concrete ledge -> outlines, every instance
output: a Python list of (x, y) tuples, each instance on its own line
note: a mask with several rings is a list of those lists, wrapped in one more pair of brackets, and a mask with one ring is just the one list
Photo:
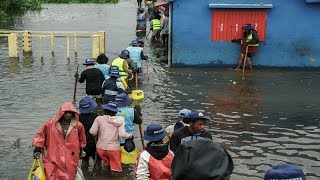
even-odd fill
[(209, 4), (209, 8), (220, 9), (269, 9), (273, 8), (273, 4), (262, 4), (264, 3), (256, 4), (220, 4), (216, 3), (218, 4)]

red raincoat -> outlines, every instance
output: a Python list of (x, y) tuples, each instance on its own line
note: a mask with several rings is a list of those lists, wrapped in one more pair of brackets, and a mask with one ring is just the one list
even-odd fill
[[(65, 102), (60, 108), (58, 113), (56, 117), (49, 120), (44, 124), (40, 130), (35, 136), (31, 145), (46, 149), (46, 151), (42, 153), (43, 155), (43, 160), (46, 178), (48, 180), (74, 180), (76, 174), (80, 151), (80, 148), (84, 148), (86, 144), (86, 140), (85, 131), (83, 125), (79, 121), (79, 115), (73, 105), (69, 102)], [(61, 118), (65, 111), (70, 111), (75, 113), (75, 119), (72, 119), (65, 139), (63, 136), (62, 129), (58, 120)]]

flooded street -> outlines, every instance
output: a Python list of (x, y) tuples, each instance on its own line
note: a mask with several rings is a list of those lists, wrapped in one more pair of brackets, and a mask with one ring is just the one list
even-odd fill
[[(320, 178), (320, 77), (320, 71), (284, 70), (256, 70), (251, 74), (247, 74), (245, 81), (241, 80), (242, 74), (231, 69), (168, 68), (158, 62), (159, 48), (152, 47), (148, 38), (144, 52), (150, 57), (150, 77), (148, 81), (144, 74), (138, 87), (145, 92), (145, 99), (142, 105), (142, 111), (144, 115), (143, 129), (150, 123), (158, 123), (164, 126), (168, 126), (177, 120), (177, 112), (183, 108), (201, 111), (211, 116), (214, 121), (210, 122), (207, 128), (213, 134), (213, 139), (227, 148), (233, 158), (235, 167), (231, 180), (252, 180), (261, 179), (268, 168), (283, 162), (290, 162), (299, 164), (306, 174), (308, 180), (315, 180)], [(85, 67), (81, 65), (85, 59), (91, 57), (91, 39), (78, 40), (78, 46), (79, 52), (76, 58), (72, 52), (70, 60), (66, 59), (66, 40), (61, 38), (55, 41), (55, 56), (51, 57), (50, 46), (50, 39), (45, 41), (44, 59), (40, 59), (39, 44), (37, 39), (33, 40), (33, 56), (29, 57), (20, 55), (20, 59), (9, 59), (6, 38), (0, 38), (0, 102), (1, 106), (0, 127), (0, 179), (26, 179), (33, 161), (32, 157), (33, 151), (31, 144), (34, 135), (45, 121), (56, 115), (63, 101), (73, 101), (74, 74), (79, 63), (79, 72), (83, 71)], [(40, 12), (30, 12), (21, 17), (16, 17), (12, 23), (1, 29), (49, 31), (106, 31), (106, 53), (110, 60), (115, 59), (121, 50), (129, 46), (130, 41), (135, 39), (136, 0), (131, 0), (113, 4), (44, 4), (45, 9)], [(85, 84), (78, 84), (77, 101), (85, 95)], [(121, 177), (108, 179), (133, 179), (133, 166), (130, 166), (127, 174)], [(141, 144), (137, 127), (135, 137), (136, 144), (141, 150)], [(86, 171), (87, 179), (98, 180), (107, 178), (104, 176), (90, 177)]]

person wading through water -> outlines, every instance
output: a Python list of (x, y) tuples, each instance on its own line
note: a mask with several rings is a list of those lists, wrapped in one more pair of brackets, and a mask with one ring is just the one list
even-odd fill
[(34, 158), (39, 158), (41, 153), (42, 153), (45, 174), (47, 180), (55, 180), (59, 179), (68, 180), (74, 180), (76, 175), (78, 162), (81, 154), (80, 153), (82, 148), (86, 147), (86, 137), (84, 127), (80, 121), (79, 123), (79, 116), (71, 102), (64, 102), (60, 108), (57, 115), (46, 122), (37, 133), (33, 138), (32, 145), (35, 147), (34, 152)]
[(170, 139), (173, 133), (174, 132), (184, 127), (184, 126), (188, 126), (190, 125), (183, 122), (184, 118), (188, 117), (191, 112), (190, 110), (186, 109), (181, 109), (183, 110), (179, 111), (178, 117), (178, 121), (174, 124), (169, 126), (165, 129), (168, 134), (163, 140), (163, 141), (165, 144), (169, 144)]
[(237, 42), (241, 43), (241, 54), (239, 58), (237, 66), (235, 69), (235, 70), (239, 70), (244, 58), (246, 58), (246, 60), (248, 63), (250, 69), (252, 72), (252, 65), (251, 58), (256, 52), (257, 54), (259, 43), (259, 38), (257, 32), (251, 25), (252, 24), (245, 24), (245, 25), (242, 29), (244, 30), (243, 34), (242, 39), (235, 39), (231, 40), (233, 42)]
[(205, 126), (206, 122), (211, 120), (209, 116), (204, 116), (203, 113), (194, 111), (190, 113), (188, 117), (184, 118), (184, 122), (189, 124), (189, 126), (185, 126), (180, 129), (172, 134), (172, 136), (170, 140), (170, 151), (171, 149), (174, 153), (175, 152), (179, 145), (185, 142), (195, 139), (207, 138), (212, 139), (212, 138), (211, 134), (207, 131), (205, 130)]
[(149, 141), (145, 150), (141, 151), (138, 156), (135, 168), (135, 174), (137, 180), (167, 180), (171, 179), (171, 164), (174, 156), (173, 152), (169, 150), (168, 145), (164, 144), (162, 140), (167, 134), (160, 124), (150, 124), (144, 132), (144, 139)]
[(104, 110), (104, 115), (97, 117), (94, 122), (89, 132), (94, 136), (97, 136), (98, 140), (96, 146), (97, 152), (107, 167), (107, 173), (109, 168), (110, 168), (112, 175), (118, 175), (122, 172), (121, 159), (121, 155), (119, 137), (128, 138), (133, 138), (133, 135), (126, 132), (124, 128), (124, 121), (123, 117), (115, 116), (119, 111), (116, 104), (111, 101), (109, 103), (101, 106)]
[(138, 40), (134, 40), (128, 45), (132, 45), (126, 49), (129, 51), (130, 58), (134, 60), (134, 61), (137, 65), (137, 69), (138, 69), (137, 73), (142, 73), (142, 60), (148, 60), (148, 56), (145, 56), (143, 52), (143, 48), (141, 47), (140, 47), (143, 42)]
[(86, 65), (86, 69), (82, 72), (79, 79), (79, 74), (77, 73), (76, 72), (75, 77), (77, 80), (78, 78), (80, 83), (84, 83), (82, 82), (86, 81), (86, 94), (96, 100), (98, 104), (101, 104), (102, 102), (102, 91), (101, 86), (102, 88), (102, 83), (104, 82), (105, 78), (101, 70), (96, 68), (94, 68), (95, 63), (94, 60), (90, 59), (87, 59), (83, 65)]
[(123, 84), (127, 83), (127, 78), (130, 77), (128, 78), (132, 77), (132, 70), (129, 69), (129, 66), (126, 60), (126, 59), (130, 58), (129, 51), (127, 50), (122, 50), (118, 58), (117, 58), (112, 62), (112, 66), (117, 66), (119, 70), (119, 73), (121, 77), (120, 79)]
[[(120, 93), (122, 94), (118, 94), (115, 98), (115, 103), (116, 103), (119, 110), (120, 110), (117, 114), (117, 116), (120, 116), (124, 118), (125, 126), (124, 126), (127, 133), (132, 134), (134, 133), (134, 124), (141, 124), (142, 122), (141, 106), (137, 105), (133, 108), (131, 107), (127, 107), (130, 106), (132, 104), (133, 100), (126, 95), (125, 93)], [(121, 144), (125, 143), (125, 139), (124, 138), (120, 138), (120, 142)]]
[(150, 31), (152, 31), (151, 42), (158, 42), (160, 39), (161, 23), (160, 18), (161, 20), (161, 16), (160, 15), (156, 15), (150, 22)]
[(110, 66), (107, 64), (109, 60), (107, 56), (104, 54), (100, 54), (97, 58), (97, 64), (94, 65), (94, 68), (100, 69), (103, 74), (106, 80), (107, 79), (110, 77), (108, 75)]
[(122, 82), (119, 81), (120, 75), (119, 76), (119, 71), (117, 66), (111, 66), (108, 75), (110, 78), (104, 81), (102, 86), (102, 90), (104, 93), (104, 103), (106, 104), (110, 101), (115, 101), (116, 94), (117, 95), (121, 93), (125, 93), (126, 92)]
[[(90, 156), (94, 161), (95, 159), (96, 149), (96, 145), (94, 137), (89, 133), (89, 131), (95, 119), (98, 115), (97, 113), (93, 112), (96, 108), (97, 104), (93, 99), (88, 96), (86, 96), (79, 101), (79, 113), (80, 111), (79, 117), (79, 121), (84, 125), (86, 137), (87, 144), (84, 150), (86, 154), (82, 159), (81, 169), (87, 170), (89, 166), (89, 162)], [(99, 163), (96, 164), (101, 164), (100, 160), (102, 159), (98, 158)], [(96, 166), (95, 168), (99, 169), (101, 168)]]

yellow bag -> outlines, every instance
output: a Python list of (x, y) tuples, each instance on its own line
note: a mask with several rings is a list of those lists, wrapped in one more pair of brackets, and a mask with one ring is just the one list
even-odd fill
[(135, 164), (136, 162), (137, 157), (139, 152), (137, 149), (135, 149), (131, 152), (129, 153), (125, 150), (123, 146), (121, 146), (121, 163), (126, 164)]
[(42, 164), (39, 158), (36, 159), (35, 158), (29, 174), (28, 179), (29, 180), (46, 180), (44, 169)]
[(144, 92), (141, 90), (132, 90), (132, 92), (133, 93), (129, 94), (130, 99), (131, 97), (132, 99), (137, 101), (145, 99), (144, 98)]

